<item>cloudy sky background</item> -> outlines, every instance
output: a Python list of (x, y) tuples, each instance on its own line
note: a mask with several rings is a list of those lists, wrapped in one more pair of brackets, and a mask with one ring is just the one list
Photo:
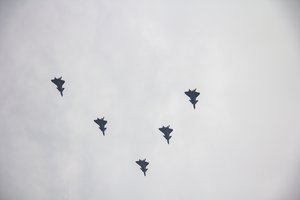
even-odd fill
[[(224, 200), (300, 200), (300, 125), (300, 43), (299, 4), (295, 1), (254, 1), (248, 3), (168, 0), (134, 1), (129, 0), (95, 1), (48, 0), (44, 1), (0, 1), (0, 77), (2, 83), (0, 89), (0, 197), (4, 200), (102, 199), (111, 200), (121, 199)], [(183, 92), (197, 87), (201, 94), (195, 111)], [(93, 120), (104, 115), (108, 121), (107, 135), (103, 137)], [(174, 130), (169, 146), (158, 130), (161, 125), (170, 125)], [(63, 99), (50, 79), (60, 76), (66, 80)], [(145, 178), (134, 161), (145, 157), (150, 163), (148, 173)]]

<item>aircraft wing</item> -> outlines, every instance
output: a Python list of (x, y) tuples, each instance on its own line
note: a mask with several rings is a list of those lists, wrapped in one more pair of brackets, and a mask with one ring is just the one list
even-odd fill
[(144, 167), (146, 167), (149, 163), (150, 162), (144, 161)]
[(167, 132), (170, 134), (170, 133), (174, 130), (170, 128), (166, 130), (168, 131)]
[(200, 94), (200, 93), (195, 91), (194, 94), (195, 98), (199, 96)]
[(170, 134), (173, 130), (174, 129), (163, 127), (158, 129), (160, 130), (160, 131), (165, 134)]
[(143, 161), (139, 160), (135, 162), (137, 163), (137, 164), (141, 166), (141, 162)]
[(164, 127), (158, 129), (160, 130), (160, 131), (164, 133), (165, 129)]
[(100, 126), (100, 121), (97, 117), (96, 121), (95, 119), (94, 122)]
[(185, 94), (190, 98), (194, 97), (193, 96), (192, 91), (188, 90), (190, 91), (186, 91)]
[(98, 124), (100, 126), (106, 126), (104, 125), (108, 122), (102, 118), (102, 119), (97, 118), (97, 119), (93, 121)]
[(104, 126), (105, 124), (106, 126), (107, 122), (106, 120), (102, 120)]
[(55, 85), (58, 85), (59, 84), (59, 80), (55, 78), (51, 80)]
[(62, 85), (66, 82), (65, 81), (60, 79), (55, 78), (51, 80), (54, 84), (58, 86), (59, 85), (63, 86)]

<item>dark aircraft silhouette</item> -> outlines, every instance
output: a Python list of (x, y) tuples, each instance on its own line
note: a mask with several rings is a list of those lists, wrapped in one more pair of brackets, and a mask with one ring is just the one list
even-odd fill
[(61, 76), (60, 78), (55, 78), (51, 80), (57, 87), (57, 88), (59, 91), (61, 95), (62, 97), (63, 95), (63, 89), (64, 91), (63, 84), (65, 83), (64, 79), (63, 81)]
[(194, 110), (195, 108), (195, 106), (198, 101), (196, 98), (201, 94), (198, 92), (196, 92), (196, 89), (192, 90), (189, 89), (189, 90), (184, 93), (191, 99), (189, 100), (193, 105)]
[(158, 129), (164, 134), (165, 140), (166, 138), (168, 145), (169, 143), (169, 141), (172, 136), (170, 136), (170, 135), (173, 130), (174, 129), (169, 128), (170, 126), (170, 125), (166, 127), (162, 126), (164, 127), (160, 128)]
[(146, 175), (146, 171), (149, 169), (146, 168), (149, 163), (150, 162), (147, 162), (145, 158), (144, 160), (139, 159), (139, 160), (135, 162), (141, 167), (139, 168), (143, 171), (144, 175), (145, 177)]
[(107, 122), (108, 121), (104, 120), (104, 117), (100, 119), (98, 117), (95, 121), (94, 119), (94, 122), (99, 125), (99, 128), (102, 132), (105, 137), (105, 133), (106, 127), (105, 126)]

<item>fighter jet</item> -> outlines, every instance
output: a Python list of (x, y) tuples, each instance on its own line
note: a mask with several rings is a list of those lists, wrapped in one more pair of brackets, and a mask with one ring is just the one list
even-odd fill
[(104, 117), (100, 119), (98, 117), (95, 121), (94, 119), (94, 122), (99, 125), (99, 128), (102, 132), (105, 137), (105, 133), (106, 127), (105, 126), (107, 122), (108, 121), (104, 120)]
[(63, 95), (63, 89), (64, 91), (63, 84), (65, 83), (64, 79), (63, 81), (61, 76), (60, 78), (55, 78), (51, 80), (57, 87), (57, 88), (59, 91), (61, 95), (62, 97)]
[(141, 167), (139, 168), (143, 171), (144, 175), (145, 177), (146, 175), (146, 171), (149, 169), (146, 168), (149, 163), (150, 162), (147, 162), (145, 158), (144, 160), (139, 159), (139, 160), (135, 162)]
[(158, 129), (164, 134), (165, 140), (166, 138), (168, 145), (169, 143), (169, 141), (172, 136), (170, 136), (170, 135), (173, 130), (174, 129), (169, 128), (170, 126), (170, 125), (166, 127), (164, 127), (164, 126)]
[(198, 92), (196, 92), (196, 89), (192, 90), (189, 89), (189, 90), (184, 93), (191, 99), (189, 100), (193, 105), (194, 110), (195, 108), (195, 106), (198, 101), (196, 98), (201, 94)]

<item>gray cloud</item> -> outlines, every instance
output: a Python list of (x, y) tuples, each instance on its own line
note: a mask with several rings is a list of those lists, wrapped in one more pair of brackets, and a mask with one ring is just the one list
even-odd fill
[[(20, 199), (191, 199), (295, 200), (299, 199), (298, 187), (300, 151), (299, 120), (300, 106), (299, 35), (295, 25), (299, 22), (289, 11), (291, 4), (280, 1), (271, 1), (230, 4), (200, 1), (71, 1), (1, 1), (0, 58), (1, 97), (0, 194), (2, 200)], [(197, 109), (193, 110), (183, 91), (197, 87), (201, 93)], [(167, 145), (157, 127), (170, 124), (174, 129), (171, 145)], [(50, 81), (55, 76), (62, 76), (66, 81), (63, 99)], [(134, 161), (145, 156), (150, 162), (148, 176), (144, 177)], [(108, 121), (107, 135), (103, 137), (93, 120), (104, 115)]]

